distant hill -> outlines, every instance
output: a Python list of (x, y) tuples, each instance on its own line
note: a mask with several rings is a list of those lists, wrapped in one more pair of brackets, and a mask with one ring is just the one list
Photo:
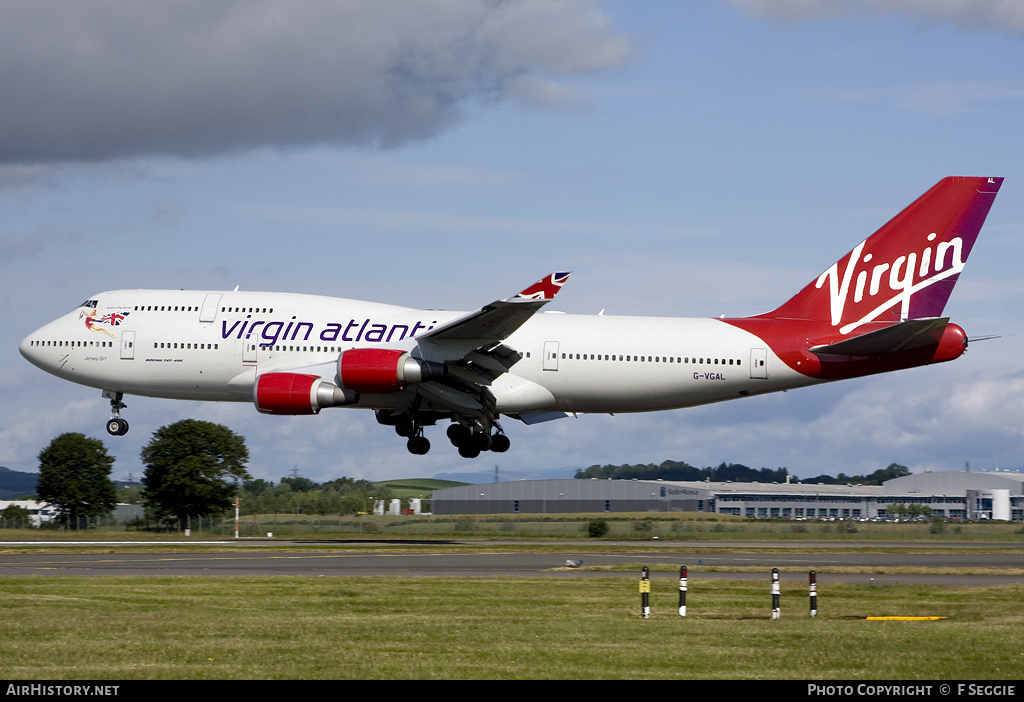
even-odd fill
[(434, 490), (465, 485), (469, 483), (433, 478), (418, 478), (414, 479), (385, 480), (373, 484), (390, 489), (395, 498), (405, 499), (412, 498), (429, 498)]
[[(517, 470), (503, 470), (499, 468), (498, 477), (499, 482), (509, 482), (523, 480), (545, 480), (574, 478), (579, 467), (565, 467), (563, 468), (552, 468)], [(477, 472), (457, 473), (441, 473), (435, 474), (434, 479), (459, 481), (469, 484), (480, 484), (496, 482), (493, 467), (490, 471), (482, 470)]]
[(15, 471), (0, 465), (0, 500), (10, 500), (36, 493), (38, 474), (25, 472)]

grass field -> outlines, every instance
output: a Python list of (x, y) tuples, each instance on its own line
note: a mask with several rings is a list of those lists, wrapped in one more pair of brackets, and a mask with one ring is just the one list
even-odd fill
[[(236, 578), (146, 577), (77, 578), (57, 577), (9, 577), (0, 581), (0, 677), (10, 680), (267, 679), (859, 679), (882, 680), (1020, 679), (1024, 671), (1024, 589), (1018, 587), (954, 587), (829, 585), (821, 589), (818, 618), (808, 617), (806, 593), (784, 593), (781, 620), (770, 620), (770, 596), (764, 583), (723, 580), (690, 582), (687, 618), (676, 616), (677, 580), (658, 577), (653, 583), (651, 619), (641, 619), (637, 580), (612, 577), (521, 579), (240, 577)], [(921, 622), (865, 621), (865, 615), (943, 616), (947, 619)]]
[[(574, 573), (542, 578), (267, 577), (17, 576), (0, 578), (0, 677), (7, 680), (466, 679), (1014, 680), (1024, 677), (1024, 587), (872, 586), (821, 582), (818, 618), (809, 618), (806, 591), (783, 591), (782, 620), (771, 621), (768, 582), (690, 578), (687, 618), (677, 617), (677, 579), (654, 568), (651, 619), (641, 619), (637, 578), (613, 574), (584, 576)], [(387, 548), (558, 549), (557, 539), (578, 539), (573, 552), (649, 550), (651, 538), (713, 542), (715, 549), (734, 549), (733, 541), (777, 540), (779, 551), (812, 541), (815, 549), (843, 550), (845, 541), (876, 541), (878, 551), (901, 551), (900, 541), (919, 542), (911, 551), (951, 542), (974, 549), (1019, 553), (1024, 545), (1020, 524), (952, 524), (936, 535), (927, 524), (860, 524), (852, 534), (830, 523), (761, 522), (693, 515), (645, 515), (615, 515), (608, 538), (585, 539), (586, 520), (604, 515), (545, 515), (449, 517), (307, 517), (285, 525), (286, 515), (266, 515), (278, 537), (328, 538), (287, 549), (377, 548), (390, 539), (423, 539)], [(183, 540), (181, 535), (107, 528), (73, 532), (3, 529), (2, 540)], [(232, 550), (245, 545), (8, 545), (5, 553), (74, 550)], [(945, 616), (937, 621), (867, 621), (864, 616)], [(640, 564), (620, 564), (637, 574)], [(456, 537), (460, 544), (445, 545), (446, 537)]]
[[(269, 531), (277, 538), (348, 538), (371, 535), (375, 538), (427, 538), (574, 539), (586, 538), (590, 520), (602, 520), (609, 526), (608, 535), (594, 542), (617, 540), (735, 541), (747, 540), (844, 542), (849, 541), (999, 542), (1024, 544), (1024, 527), (1019, 523), (1002, 522), (948, 523), (914, 522), (902, 523), (753, 520), (725, 515), (680, 512), (672, 513), (641, 513), (457, 515), (404, 515), (400, 516), (279, 514), (243, 515), (239, 524), (241, 537), (265, 537)], [(179, 538), (180, 533), (129, 529), (122, 525), (74, 531), (51, 529), (0, 529), (0, 540), (85, 538)], [(191, 525), (192, 536), (226, 538), (234, 536), (235, 523), (232, 515), (227, 518), (192, 520)]]

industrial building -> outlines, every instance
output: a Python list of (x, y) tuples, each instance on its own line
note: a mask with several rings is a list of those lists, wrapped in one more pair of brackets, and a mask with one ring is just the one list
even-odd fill
[(829, 519), (871, 519), (892, 517), (895, 505), (920, 505), (931, 509), (931, 514), (950, 518), (1024, 521), (1024, 474), (1015, 472), (926, 472), (889, 480), (880, 486), (836, 485), (790, 482), (784, 484), (642, 480), (563, 479), (504, 482), (468, 485), (434, 491), (431, 510), (436, 514), (503, 514), (597, 512), (708, 512), (756, 518)]

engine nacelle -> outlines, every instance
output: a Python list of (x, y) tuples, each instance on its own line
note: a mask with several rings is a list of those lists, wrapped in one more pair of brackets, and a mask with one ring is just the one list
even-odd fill
[(447, 374), (444, 364), (427, 361), (410, 356), (408, 352), (389, 349), (374, 349), (348, 349), (341, 354), (338, 364), (338, 378), (344, 389), (355, 392), (382, 394), (398, 392), (412, 384), (443, 378)]
[(940, 362), (954, 360), (964, 353), (968, 344), (968, 339), (965, 331), (958, 324), (948, 323), (944, 330), (938, 346), (933, 357), (933, 362)]
[(276, 373), (271, 372), (259, 376), (254, 386), (254, 402), (258, 411), (265, 414), (292, 415), (317, 414), (323, 408), (352, 404), (358, 401), (358, 393), (343, 389), (315, 375), (282, 372)]

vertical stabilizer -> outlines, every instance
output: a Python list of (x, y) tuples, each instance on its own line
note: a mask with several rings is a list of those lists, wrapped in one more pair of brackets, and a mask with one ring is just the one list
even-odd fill
[(844, 335), (867, 323), (929, 318), (940, 316), (988, 213), (1003, 179), (991, 177), (948, 177), (938, 183), (776, 310), (763, 316), (767, 318), (827, 321)]

